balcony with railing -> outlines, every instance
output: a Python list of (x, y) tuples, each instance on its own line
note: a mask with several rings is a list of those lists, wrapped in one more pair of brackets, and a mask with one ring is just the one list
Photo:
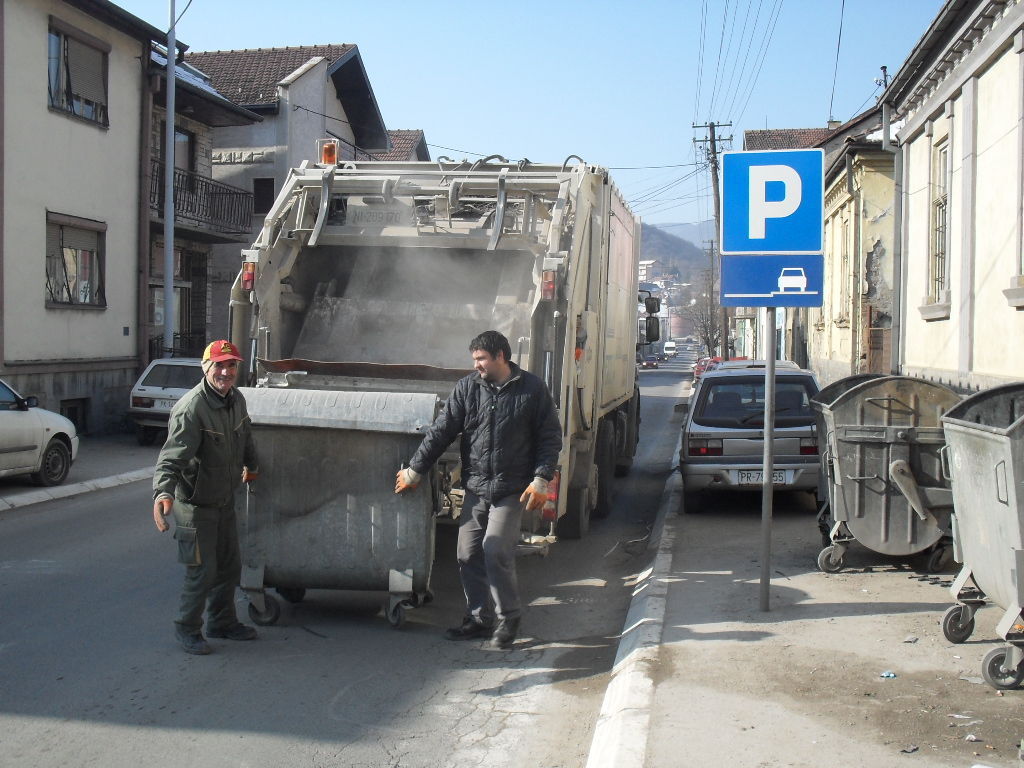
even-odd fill
[[(174, 168), (174, 213), (176, 226), (186, 227), (191, 235), (217, 242), (235, 242), (245, 239), (251, 230), (253, 207), (253, 194), (245, 190), (204, 177), (196, 173)], [(154, 159), (151, 166), (150, 207), (157, 220), (163, 220), (164, 194), (164, 165), (162, 160)]]

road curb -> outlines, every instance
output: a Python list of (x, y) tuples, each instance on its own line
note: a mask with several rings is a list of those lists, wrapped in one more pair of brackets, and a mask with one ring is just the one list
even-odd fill
[(644, 768), (655, 684), (653, 672), (661, 644), (677, 519), (682, 493), (682, 483), (679, 473), (674, 470), (665, 485), (648, 549), (655, 552), (651, 566), (639, 574), (618, 647), (610, 681), (605, 693), (585, 768)]
[(147, 479), (152, 477), (154, 470), (150, 467), (67, 485), (42, 488), (6, 497), (0, 497), (0, 511), (18, 508), (44, 502), (76, 496), (89, 492), (118, 486)]

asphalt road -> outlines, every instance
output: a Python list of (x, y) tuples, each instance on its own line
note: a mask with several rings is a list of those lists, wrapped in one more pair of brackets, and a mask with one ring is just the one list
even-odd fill
[(443, 628), (459, 623), (463, 603), (454, 565), (454, 528), (439, 529), (433, 584), (436, 601), (410, 613), (403, 629), (393, 630), (378, 611), (383, 595), (311, 591), (300, 605), (284, 604), (282, 619), (252, 644), (215, 640), (213, 656), (185, 656), (173, 640), (172, 622), (181, 578), (170, 535), (158, 535), (151, 524), (148, 484), (137, 483), (69, 499), (0, 513), (0, 592), (3, 596), (0, 656), (0, 763), (15, 766), (352, 766), (581, 766), (585, 760), (636, 574), (647, 565), (644, 547), (673, 458), (680, 418), (672, 412), (683, 376), (681, 361), (671, 361), (659, 370), (642, 372), (642, 435), (637, 459), (630, 476), (617, 480), (615, 510), (607, 520), (593, 522), (588, 538), (554, 544), (548, 557), (523, 557), (519, 564), (521, 589), (528, 606), (518, 647), (508, 653), (442, 639)]

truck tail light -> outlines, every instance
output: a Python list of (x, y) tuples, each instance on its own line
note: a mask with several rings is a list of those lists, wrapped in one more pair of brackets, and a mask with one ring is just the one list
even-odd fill
[(541, 519), (547, 522), (554, 522), (557, 518), (557, 512), (558, 498), (560, 483), (560, 472), (556, 470), (548, 486), (547, 498), (541, 510)]
[(336, 165), (338, 161), (338, 146), (336, 141), (324, 141), (321, 145), (321, 163), (327, 165)]
[(545, 270), (542, 275), (542, 292), (541, 296), (542, 300), (555, 300), (556, 288), (555, 284), (556, 272), (552, 270)]
[(154, 400), (151, 398), (136, 396), (132, 396), (131, 401), (131, 406), (135, 408), (150, 408), (154, 407)]
[(819, 451), (817, 442), (815, 438), (800, 438), (800, 455), (818, 455)]
[(254, 288), (255, 262), (243, 262), (241, 280), (242, 289), (246, 291), (252, 291)]
[(720, 439), (691, 439), (688, 442), (688, 455), (700, 457), (705, 456), (723, 456), (723, 441)]

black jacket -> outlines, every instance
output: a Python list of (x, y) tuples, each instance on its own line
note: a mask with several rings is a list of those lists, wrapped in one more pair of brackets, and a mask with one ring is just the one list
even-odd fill
[(412, 469), (424, 475), (461, 431), (460, 451), (463, 483), (468, 490), (491, 502), (513, 493), (521, 494), (536, 476), (552, 479), (562, 444), (561, 431), (551, 396), (541, 379), (511, 363), (512, 377), (499, 388), (492, 387), (475, 372), (459, 380), (439, 415), (429, 429), (410, 463)]

